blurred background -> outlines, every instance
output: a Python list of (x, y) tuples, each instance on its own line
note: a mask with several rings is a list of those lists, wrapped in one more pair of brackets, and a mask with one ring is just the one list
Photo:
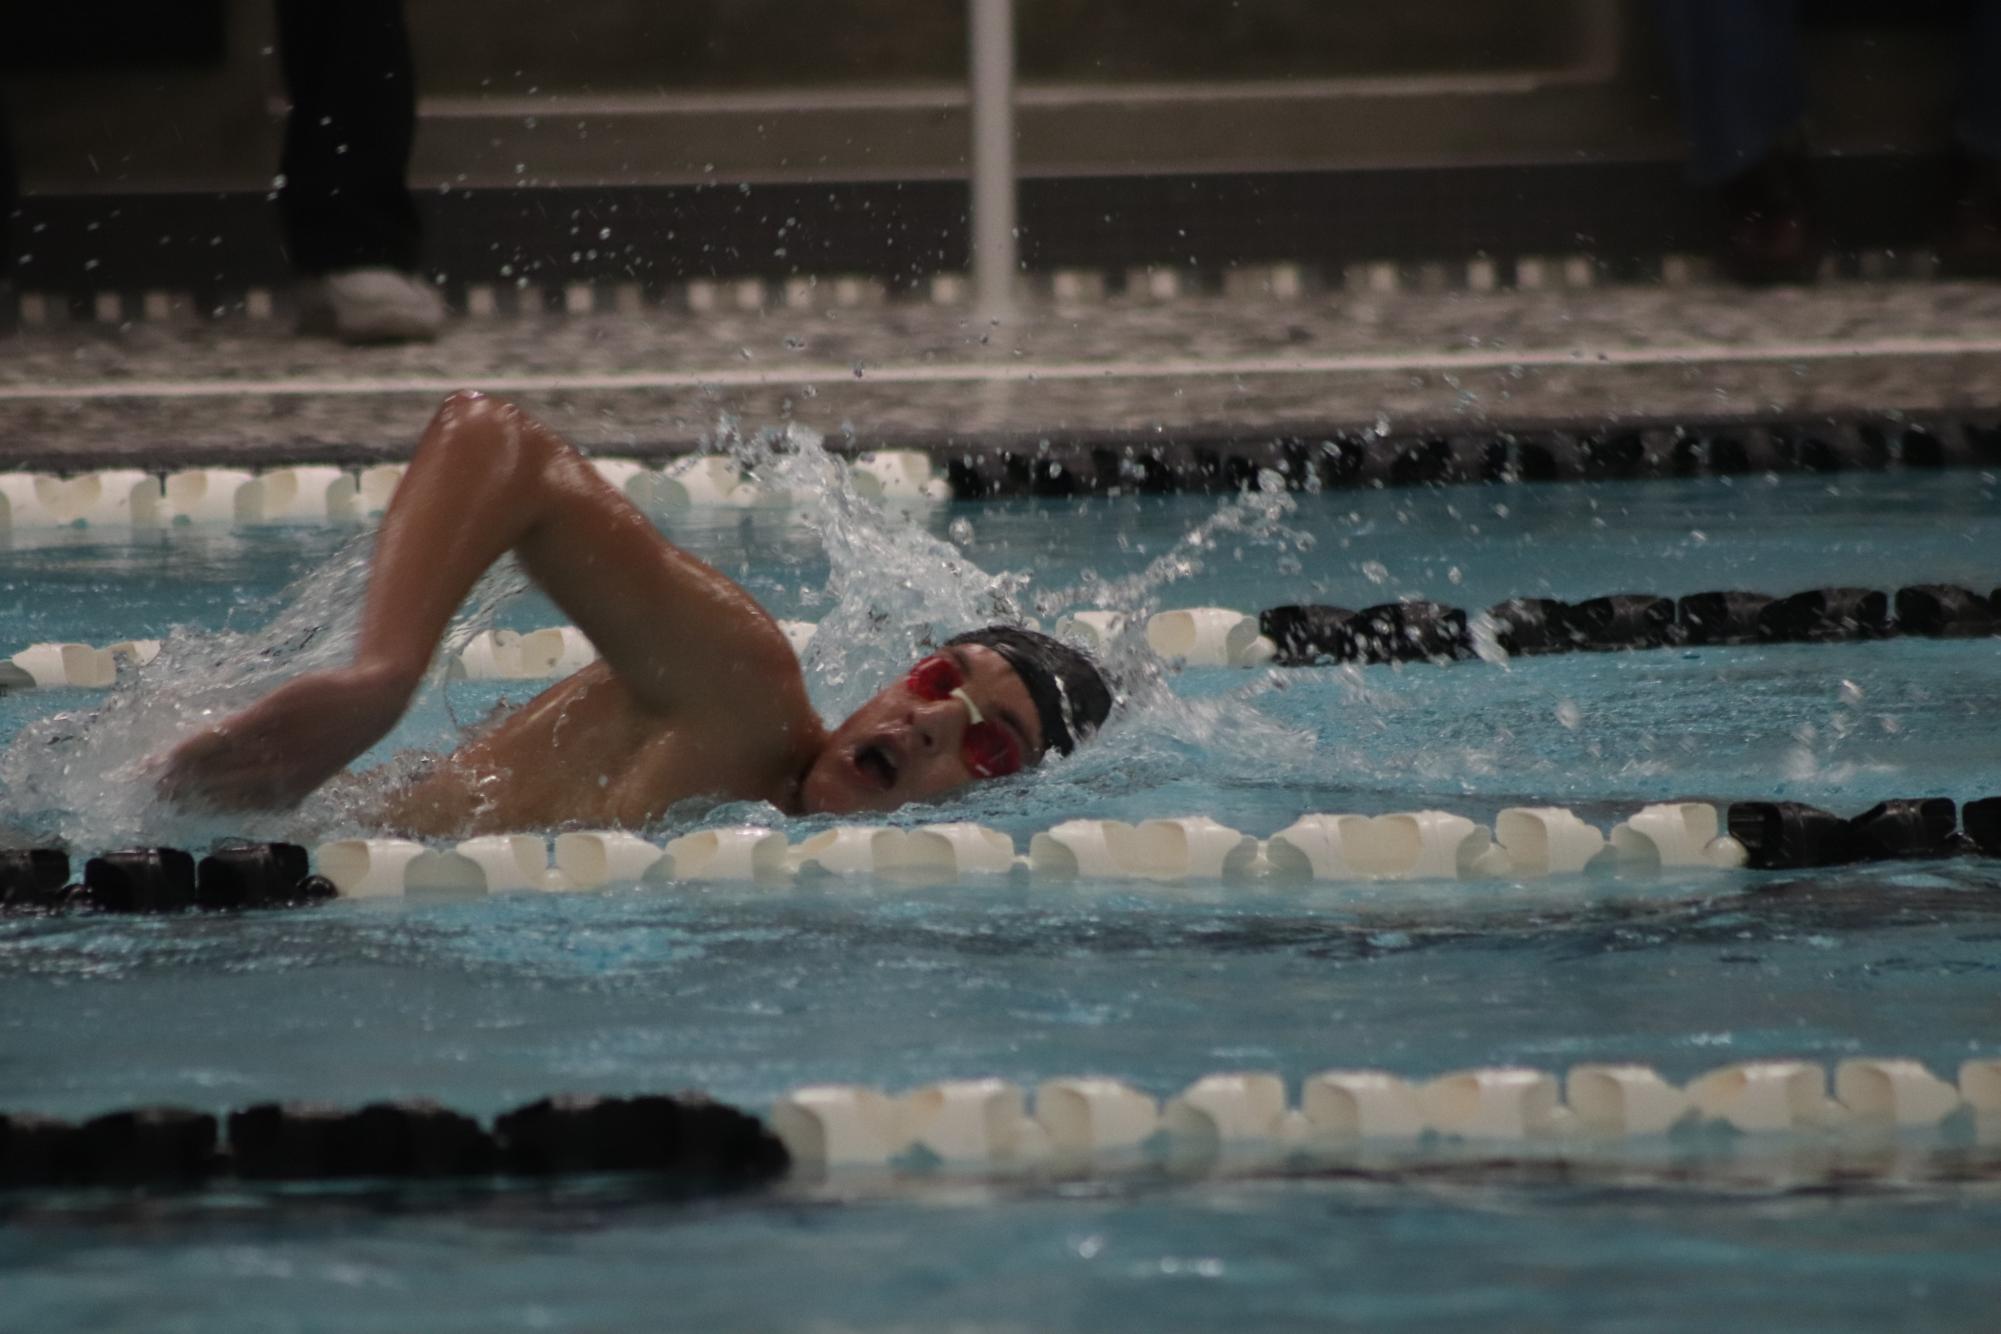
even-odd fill
[[(1684, 177), (1682, 130), (1655, 6), (1620, 0), (1330, 2), (1315, 0), (1016, 0), (1019, 259), (1029, 272), (1097, 265), (1115, 290), (1134, 266), (1169, 263), (1209, 282), (1236, 265), (1281, 260), (1319, 266), (1493, 258), (1506, 285), (1518, 255), (1581, 256), (1613, 278), (1658, 275), (1663, 256), (1704, 251), (1719, 224)], [(688, 0), (668, 6), (634, 0), (411, 0), (406, 12), (419, 96), (409, 179), (425, 229), (424, 267), (462, 307), (465, 283), (626, 281), (658, 289), (689, 278), (855, 272), (908, 288), (968, 265), (968, 5), (897, 0)], [(123, 283), (231, 290), (284, 279), (288, 260), (270, 215), (287, 105), (270, 0), (189, 0), (169, 6), (78, 0), (66, 6), (13, 6), (0, 63), (21, 187), (14, 286), (76, 297)], [(1945, 128), (1960, 62), (1965, 3), (1807, 3), (1802, 13), (1815, 181), (1834, 226), (1835, 271), (1898, 272), (1935, 222), (1915, 201), (1943, 188)], [(619, 221), (602, 239), (577, 219), (611, 217)]]

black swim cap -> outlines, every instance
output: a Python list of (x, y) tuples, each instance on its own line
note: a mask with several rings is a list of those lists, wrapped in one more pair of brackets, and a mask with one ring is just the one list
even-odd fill
[(1036, 708), (1046, 749), (1054, 749), (1066, 755), (1101, 726), (1109, 714), (1113, 700), (1112, 691), (1095, 662), (1085, 653), (1038, 632), (997, 624), (950, 638), (945, 645), (978, 644), (992, 649), (1008, 661), (1023, 682)]

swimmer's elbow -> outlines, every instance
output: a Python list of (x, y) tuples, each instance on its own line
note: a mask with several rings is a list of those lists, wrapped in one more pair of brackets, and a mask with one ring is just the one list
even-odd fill
[(470, 388), (462, 388), (447, 395), (440, 404), (419, 447), (419, 453), (437, 452), (456, 463), (462, 459), (488, 477), (499, 476), (504, 471), (523, 477), (538, 477), (567, 450), (562, 439), (542, 423), (511, 401)]
[(472, 388), (459, 388), (444, 397), (434, 415), (433, 428), (445, 427), (448, 432), (535, 434), (544, 433), (539, 422), (512, 401)]
[(491, 414), (503, 403), (478, 389), (466, 387), (449, 392), (440, 402), (434, 414), (433, 425), (465, 424)]

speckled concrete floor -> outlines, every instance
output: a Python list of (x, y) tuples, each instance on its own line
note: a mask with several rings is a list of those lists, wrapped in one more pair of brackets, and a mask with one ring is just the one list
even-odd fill
[(1394, 432), (1778, 418), (1797, 420), (1936, 413), (1991, 414), (2001, 407), (2001, 286), (1934, 283), (1850, 283), (1756, 294), (1715, 286), (1370, 295), (1121, 297), (1074, 304), (1041, 300), (1000, 324), (974, 318), (965, 308), (924, 302), (692, 313), (491, 316), (459, 319), (436, 345), (359, 349), (294, 336), (278, 321), (62, 323), (27, 328), (0, 341), (0, 456), (9, 466), (82, 467), (120, 460), (177, 463), (392, 457), (407, 453), (437, 397), (458, 384), (514, 394), (594, 451), (656, 454), (694, 447), (730, 416), (752, 428), (793, 421), (869, 444), (950, 446), (1086, 438), (1211, 439), (1372, 428)]

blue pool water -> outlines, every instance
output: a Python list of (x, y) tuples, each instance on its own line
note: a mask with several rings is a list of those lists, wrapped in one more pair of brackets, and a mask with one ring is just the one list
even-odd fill
[[(950, 1076), (1115, 1073), (1163, 1096), (1208, 1070), (1377, 1066), (1414, 1077), (1469, 1065), (1644, 1060), (1674, 1079), (1754, 1056), (1912, 1055), (1941, 1071), (2001, 1050), (2001, 865), (1968, 860), (1793, 876), (1737, 874), (1470, 886), (818, 888), (609, 893), (211, 918), (0, 921), (0, 1106), (75, 1115), (142, 1101), (221, 1108), (263, 1098), (429, 1095), (483, 1114), (550, 1091), (700, 1088), (755, 1108), (805, 1081), (901, 1087)], [(1475, 1148), (1281, 1174), (1253, 1162), (1211, 1172), (1148, 1167), (1105, 1181), (852, 1175), (694, 1207), (599, 1188), (447, 1199), (225, 1196), (0, 1205), (0, 1327), (82, 1330), (130, 1320), (164, 1328), (982, 1328), (1445, 1325), (1773, 1328), (1990, 1327), (2001, 1216), (1996, 1148), (1955, 1131), (1867, 1145), (1711, 1139), (1614, 1147), (1558, 1169)], [(1065, 817), (1206, 813), (1262, 836), (1308, 811), (1445, 807), (1483, 820), (1510, 803), (1563, 801), (1604, 824), (1649, 799), (1788, 796), (1851, 812), (1884, 797), (2001, 793), (2001, 641), (1888, 641), (1282, 673), (1190, 671), (1073, 761), (929, 812), (1027, 834)], [(1276, 527), (1224, 523), (1199, 547), (1183, 541), (1220, 503), (1195, 497), (946, 507), (911, 520), (989, 569), (1027, 572), (1030, 598), (1129, 579), (1164, 557), (1187, 577), (1146, 591), (1154, 606), (1433, 598), (1477, 609), (1507, 596), (2000, 581), (2001, 518), (1991, 478), (1910, 474), (1838, 483), (1803, 478), (1304, 495)], [(337, 535), (301, 530), (109, 540), (83, 532), (16, 538), (0, 552), (0, 645), (256, 627), (281, 610), (285, 585), (336, 554)], [(786, 616), (829, 616), (841, 575), (810, 530), (767, 514), (680, 516), (670, 530)], [(386, 746), (435, 745), (515, 688), (464, 682), (429, 694)], [(98, 701), (53, 694), (0, 697), (0, 737)], [(0, 825), (14, 836), (76, 830), (81, 815), (7, 794)], [(498, 623), (525, 628), (561, 619), (531, 594), (502, 607)], [(1867, 1184), (1829, 1190), (1834, 1167)]]

